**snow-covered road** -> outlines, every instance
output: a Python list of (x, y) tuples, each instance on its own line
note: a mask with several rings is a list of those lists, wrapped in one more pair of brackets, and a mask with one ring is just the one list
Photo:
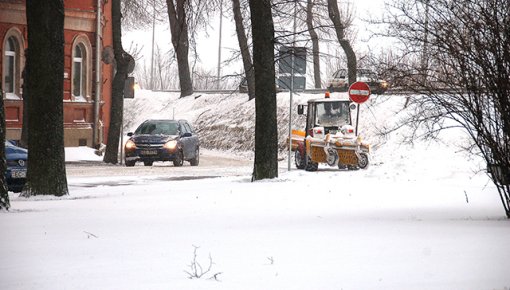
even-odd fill
[(138, 162), (134, 167), (127, 167), (121, 164), (113, 165), (104, 163), (100, 160), (76, 160), (66, 162), (66, 171), (68, 177), (107, 176), (160, 176), (158, 175), (175, 177), (184, 176), (233, 176), (244, 175), (251, 171), (253, 165), (253, 161), (233, 155), (229, 157), (226, 153), (221, 154), (211, 151), (203, 149), (200, 155), (200, 161), (199, 166), (190, 166), (189, 162), (184, 162), (183, 167), (175, 167), (172, 162), (156, 162), (151, 166), (144, 166), (142, 162)]
[(238, 156), (225, 154), (203, 149), (200, 156), (200, 162), (199, 166), (192, 166), (186, 161), (182, 167), (175, 167), (172, 162), (156, 162), (151, 166), (144, 166), (142, 162), (138, 162), (134, 167), (127, 167), (121, 164), (114, 165), (103, 163), (99, 158), (96, 160), (78, 160), (66, 162), (66, 169), (70, 191), (79, 188), (101, 186), (107, 186), (111, 187), (134, 184), (149, 184), (158, 181), (170, 181), (193, 180), (234, 176), (245, 176), (251, 173), (253, 166), (253, 161), (246, 158), (242, 158)]

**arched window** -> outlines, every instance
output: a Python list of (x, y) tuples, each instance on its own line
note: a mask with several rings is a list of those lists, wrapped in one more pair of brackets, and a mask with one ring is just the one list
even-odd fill
[(16, 36), (12, 35), (7, 37), (4, 44), (3, 75), (3, 88), (6, 93), (7, 97), (15, 96), (19, 96), (20, 90), (20, 53), (21, 49), (20, 46), (20, 42)]
[(70, 78), (71, 88), (71, 99), (75, 101), (81, 101), (85, 102), (90, 100), (92, 92), (92, 47), (89, 38), (83, 34), (79, 34), (74, 38), (71, 50), (71, 74)]
[(74, 47), (73, 54), (73, 74), (72, 78), (73, 90), (73, 96), (76, 98), (84, 98), (86, 95), (87, 68), (86, 57), (86, 51), (83, 44), (79, 43)]

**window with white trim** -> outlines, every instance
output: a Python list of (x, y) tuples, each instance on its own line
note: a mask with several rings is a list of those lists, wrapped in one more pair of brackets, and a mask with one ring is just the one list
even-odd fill
[(74, 47), (73, 52), (73, 68), (72, 83), (73, 87), (72, 91), (75, 98), (85, 98), (86, 94), (85, 92), (86, 88), (87, 70), (86, 54), (86, 50), (83, 44), (79, 43)]
[(19, 77), (19, 65), (18, 65), (20, 53), (19, 41), (17, 40), (15, 36), (11, 36), (6, 39), (4, 46), (3, 74), (3, 88), (7, 96), (12, 95), (16, 95), (19, 91), (18, 85)]

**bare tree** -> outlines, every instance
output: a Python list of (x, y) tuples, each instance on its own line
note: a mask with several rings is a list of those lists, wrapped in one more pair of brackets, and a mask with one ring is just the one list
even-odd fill
[(255, 156), (254, 169), (252, 179), (257, 180), (269, 178), (274, 178), (278, 176), (277, 156), (278, 146), (276, 107), (276, 89), (274, 85), (275, 77), (274, 54), (274, 27), (270, 0), (250, 0), (249, 2), (251, 17), (253, 41), (253, 52), (255, 80), (256, 85), (255, 90), (256, 97), (255, 102), (256, 111), (255, 132)]
[(314, 82), (315, 88), (321, 88), (322, 86), (321, 82), (320, 65), (320, 57), (319, 40), (317, 32), (315, 30), (313, 22), (313, 16), (314, 0), (307, 0), (306, 13), (307, 17), (306, 18), (306, 22), (308, 30), (312, 43), (313, 68), (314, 70), (313, 74), (314, 76)]
[[(22, 87), (23, 108), (22, 113), (22, 125), (21, 136), (19, 146), (26, 148), (28, 147), (28, 109), (29, 103), (28, 98), (29, 100), (28, 79), (28, 67), (26, 61), (22, 73), (23, 82)], [(28, 55), (28, 49), (25, 49), (25, 59)]]
[[(389, 28), (388, 33), (398, 37), (406, 51), (406, 56), (416, 61), (401, 65), (401, 75), (405, 76), (406, 89), (421, 93), (422, 97), (414, 97), (409, 104), (417, 110), (409, 122), (416, 127), (426, 128), (425, 137), (433, 137), (439, 132), (453, 126), (461, 126), (471, 138), (472, 144), (466, 146), (472, 153), (479, 154), (487, 163), (487, 171), (497, 187), (507, 218), (510, 218), (510, 30), (510, 0), (485, 0), (479, 1), (461, 0), (457, 1), (443, 0), (429, 0), (424, 2), (418, 1), (396, 2), (387, 22)], [(423, 66), (422, 55), (425, 44), (427, 48), (427, 66)]]
[(65, 171), (63, 113), (64, 53), (64, 7), (63, 0), (40, 1), (32, 0), (26, 0), (26, 15), (28, 30), (28, 45), (31, 51), (37, 51), (37, 53), (29, 53), (26, 61), (30, 67), (28, 78), (28, 89), (31, 95), (28, 111), (29, 122), (28, 135), (28, 160), (27, 181), (23, 189), (22, 195), (27, 197), (34, 195), (51, 195), (60, 196), (68, 194), (67, 180)]
[(356, 55), (352, 47), (350, 41), (346, 37), (346, 30), (348, 26), (348, 22), (344, 21), (341, 16), (340, 12), (338, 8), (337, 0), (328, 0), (328, 13), (330, 18), (333, 23), (334, 28), (340, 45), (344, 51), (346, 55), (347, 59), (347, 63), (349, 84), (356, 82), (357, 68), (357, 60)]
[(249, 100), (255, 98), (255, 79), (250, 51), (246, 34), (243, 22), (243, 15), (241, 9), (240, 0), (232, 0), (233, 7), (234, 19), (236, 27), (236, 33), (238, 40), (242, 58), (245, 75), (247, 81), (248, 91)]
[(124, 50), (122, 46), (121, 13), (121, 0), (112, 0), (112, 18), (113, 40), (113, 46), (115, 57), (116, 71), (112, 86), (111, 119), (108, 134), (107, 145), (103, 161), (106, 163), (117, 164), (118, 162), (118, 154), (119, 144), (123, 115), (124, 93), (125, 80), (127, 79), (128, 73), (128, 68), (130, 61), (134, 61), (133, 57), (126, 52)]
[(175, 50), (179, 74), (181, 97), (185, 97), (190, 95), (193, 93), (193, 89), (189, 64), (188, 60), (189, 50), (188, 25), (187, 12), (191, 7), (189, 0), (167, 0), (167, 9), (171, 32), (172, 44)]
[[(146, 28), (150, 26), (163, 23), (165, 18), (169, 21), (172, 44), (175, 52), (164, 54), (165, 59), (160, 59), (165, 64), (162, 64), (155, 59), (156, 66), (152, 72), (158, 74), (154, 82), (159, 84), (155, 88), (167, 89), (171, 87), (176, 88), (173, 84), (173, 78), (167, 75), (168, 72), (175, 73), (168, 67), (173, 65), (176, 59), (179, 84), (181, 91), (181, 98), (193, 94), (195, 72), (196, 66), (200, 59), (197, 49), (196, 41), (198, 33), (207, 33), (207, 29), (211, 18), (219, 7), (220, 1), (214, 0), (169, 0), (165, 1), (161, 0), (122, 0), (123, 23), (128, 27), (141, 28)], [(165, 78), (172, 79), (172, 84), (161, 82)], [(154, 57), (160, 57), (155, 54)], [(166, 72), (161, 74), (162, 70)]]
[(167, 90), (178, 87), (178, 78), (175, 66), (174, 65), (175, 59), (173, 50), (163, 52), (157, 43), (154, 52), (154, 64), (152, 73), (151, 71), (151, 65), (145, 62), (135, 68), (135, 75), (138, 82), (142, 88), (148, 88), (156, 90)]
[(0, 84), (0, 144), (0, 157), (1, 155), (0, 164), (0, 210), (4, 209), (8, 210), (10, 208), (10, 204), (7, 185), (6, 182), (5, 173), (7, 168), (6, 164), (5, 153), (5, 121), (4, 102), (2, 93), (1, 82)]
[(129, 28), (146, 28), (154, 24), (158, 24), (163, 22), (165, 17), (166, 16), (164, 12), (166, 4), (164, 0), (121, 0), (121, 12), (123, 20), (122, 25)]
[(161, 50), (159, 46), (156, 46), (156, 51), (154, 56), (155, 70), (156, 76), (155, 84), (155, 88), (158, 88), (162, 90), (168, 89), (171, 87), (176, 87), (177, 82), (175, 69), (171, 66), (174, 64), (175, 57), (173, 51), (169, 51), (165, 53)]

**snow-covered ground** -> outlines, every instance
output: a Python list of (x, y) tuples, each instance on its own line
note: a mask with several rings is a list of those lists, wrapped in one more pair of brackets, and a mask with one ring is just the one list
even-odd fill
[[(66, 197), (26, 199), (10, 194), (12, 210), (0, 213), (1, 242), (0, 253), (0, 289), (460, 289), (510, 289), (510, 252), (507, 247), (510, 236), (510, 221), (506, 219), (496, 189), (482, 171), (480, 160), (461, 152), (457, 146), (464, 143), (461, 132), (451, 131), (443, 135), (440, 143), (418, 141), (412, 146), (399, 143), (405, 128), (383, 136), (376, 133), (399, 122), (403, 100), (397, 96), (376, 97), (362, 106), (360, 130), (374, 147), (372, 164), (367, 170), (347, 171), (321, 166), (318, 172), (286, 171), (287, 161), (281, 160), (279, 178), (250, 183), (250, 167), (239, 167), (240, 176), (177, 181), (131, 177), (139, 182), (125, 183), (123, 176), (69, 177), (70, 195)], [(232, 142), (248, 134), (253, 102), (246, 102), (246, 95), (204, 95), (198, 98), (177, 99), (177, 94), (143, 92), (141, 96), (126, 102), (126, 131), (133, 130), (144, 118), (171, 117), (190, 119), (201, 133), (215, 132), (219, 145), (222, 138)], [(67, 160), (99, 160), (89, 148), (66, 148)], [(204, 272), (212, 262), (210, 270), (199, 279), (190, 279), (190, 264), (200, 265)], [(289, 96), (283, 93), (279, 95), (280, 113), (284, 115)], [(108, 186), (82, 186), (85, 180), (92, 183), (108, 180)], [(302, 102), (313, 96), (300, 95), (295, 99)], [(221, 150), (218, 154), (240, 154)], [(232, 149), (241, 150), (245, 144)]]

